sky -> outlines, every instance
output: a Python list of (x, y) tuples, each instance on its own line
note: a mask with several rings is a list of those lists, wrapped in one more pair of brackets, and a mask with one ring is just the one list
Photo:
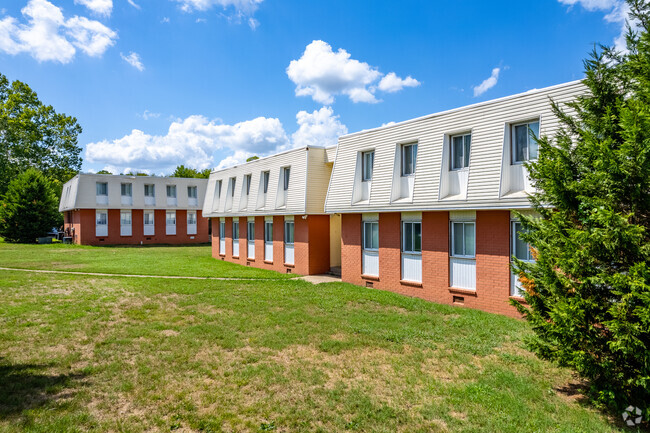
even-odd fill
[(624, 48), (622, 36), (627, 11), (623, 0), (430, 0), (414, 1), (364, 0), (1, 0), (0, 5), (0, 73), (28, 84), (44, 103), (77, 119), (84, 132), (79, 136), (85, 173), (106, 169), (116, 174), (134, 171), (168, 175), (180, 163), (197, 169), (221, 168), (242, 162), (251, 155), (263, 156), (304, 145), (333, 146), (340, 135), (582, 78), (583, 60), (597, 43)]

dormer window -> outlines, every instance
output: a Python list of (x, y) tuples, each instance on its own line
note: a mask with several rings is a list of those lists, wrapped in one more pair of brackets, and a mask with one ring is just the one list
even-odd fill
[(290, 167), (284, 167), (283, 170), (283, 190), (286, 191), (288, 190), (289, 185), (290, 171)]
[(132, 184), (130, 183), (121, 183), (121, 204), (129, 206), (132, 205)]
[(364, 182), (372, 180), (374, 160), (374, 151), (367, 151), (362, 153), (362, 181)]
[(216, 184), (216, 194), (218, 199), (221, 197), (222, 181), (223, 180), (218, 180)]
[(538, 145), (535, 137), (539, 137), (539, 121), (532, 121), (523, 123), (513, 124), (511, 128), (512, 152), (512, 164), (520, 164), (528, 161), (537, 159), (538, 153)]
[(262, 173), (263, 181), (263, 193), (267, 195), (269, 183), (270, 173), (269, 171), (266, 171)]
[(176, 186), (174, 185), (167, 185), (166, 188), (167, 197), (170, 198), (176, 198)]
[(249, 174), (245, 176), (246, 186), (246, 194), (247, 196), (250, 195), (250, 190), (251, 186), (252, 176), (253, 175)]
[(415, 174), (416, 163), (417, 157), (417, 150), (418, 146), (415, 142), (414, 144), (406, 144), (402, 145), (401, 152), (401, 174), (404, 178), (404, 176), (411, 176)]
[(460, 170), (469, 167), (469, 163), (471, 142), (471, 134), (466, 134), (462, 135), (451, 136), (451, 170)]
[(107, 183), (105, 182), (97, 182), (96, 185), (96, 195), (99, 196), (107, 196), (108, 194), (107, 187)]

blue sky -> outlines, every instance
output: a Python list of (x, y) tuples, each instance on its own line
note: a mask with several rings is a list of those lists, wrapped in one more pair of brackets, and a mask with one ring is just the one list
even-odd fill
[(596, 43), (619, 44), (626, 10), (621, 0), (416, 1), (158, 0), (4, 0), (0, 6), (0, 71), (11, 80), (23, 80), (38, 92), (40, 99), (57, 110), (77, 117), (84, 130), (78, 141), (83, 146), (84, 172), (108, 168), (114, 172), (140, 170), (158, 174), (168, 173), (179, 163), (201, 168), (231, 165), (253, 154), (264, 155), (295, 146), (335, 144), (337, 135), (582, 78), (582, 60)]

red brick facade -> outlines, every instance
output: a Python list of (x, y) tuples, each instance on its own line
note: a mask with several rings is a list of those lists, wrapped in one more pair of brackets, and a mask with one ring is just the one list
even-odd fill
[(68, 233), (73, 234), (73, 242), (77, 244), (90, 245), (177, 244), (206, 243), (210, 241), (208, 218), (203, 218), (201, 210), (197, 210), (197, 235), (187, 235), (187, 210), (176, 209), (176, 235), (166, 235), (166, 210), (154, 210), (154, 235), (144, 236), (144, 218), (142, 209), (135, 209), (131, 210), (132, 226), (132, 236), (120, 236), (120, 209), (111, 209), (107, 210), (108, 222), (108, 236), (97, 237), (95, 227), (96, 209), (81, 209), (81, 210), (69, 211), (64, 212), (64, 230)]
[(295, 215), (294, 222), (294, 264), (285, 264), (284, 237), (285, 216), (273, 216), (273, 261), (264, 260), (264, 227), (265, 217), (261, 216), (255, 217), (255, 256), (252, 260), (247, 258), (247, 217), (239, 217), (239, 256), (233, 256), (233, 217), (225, 217), (225, 254), (220, 254), (219, 235), (220, 218), (212, 218), (212, 253), (213, 257), (232, 262), (285, 273), (295, 273), (303, 275), (327, 273), (330, 268), (329, 245), (329, 215), (309, 215), (305, 217)]
[(361, 214), (343, 214), (342, 219), (342, 279), (346, 282), (395, 292), (445, 304), (461, 304), (468, 307), (515, 317), (519, 317), (517, 311), (509, 305), (510, 285), (510, 211), (476, 211), (476, 290), (458, 289), (450, 287), (449, 257), (449, 212), (422, 212), (422, 284), (401, 281), (401, 213), (379, 213), (379, 277), (362, 276)]

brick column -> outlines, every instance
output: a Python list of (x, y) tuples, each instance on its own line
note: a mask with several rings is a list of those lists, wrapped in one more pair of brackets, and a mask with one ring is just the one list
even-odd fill
[(423, 212), (422, 217), (422, 256), (423, 288), (426, 299), (442, 303), (451, 303), (452, 297), (448, 290), (449, 286), (449, 212), (444, 211), (440, 212)]
[(361, 263), (361, 214), (343, 214), (341, 222), (341, 263), (342, 280), (354, 284), (363, 285), (365, 284), (361, 277), (362, 270)]

